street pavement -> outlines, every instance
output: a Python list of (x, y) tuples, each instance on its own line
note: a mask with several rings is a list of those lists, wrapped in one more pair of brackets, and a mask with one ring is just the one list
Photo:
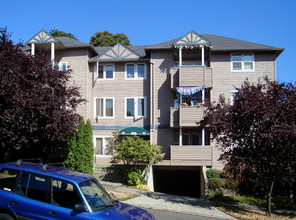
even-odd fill
[(192, 215), (199, 216), (210, 217), (216, 219), (235, 219), (214, 207), (210, 205), (210, 204), (207, 200), (203, 199), (181, 196), (167, 194), (155, 192), (149, 192), (142, 190), (126, 187), (121, 186), (121, 184), (115, 184), (107, 182), (101, 182), (106, 189), (127, 193), (138, 195), (139, 196), (125, 201), (123, 202), (125, 203), (146, 209), (160, 210), (165, 211)]

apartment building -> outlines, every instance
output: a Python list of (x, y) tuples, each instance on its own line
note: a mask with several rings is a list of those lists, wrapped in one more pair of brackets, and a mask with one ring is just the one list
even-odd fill
[(223, 164), (218, 161), (220, 153), (216, 147), (215, 142), (211, 141), (208, 129), (197, 124), (203, 118), (205, 102), (217, 100), (221, 93), (230, 101), (235, 91), (235, 87), (239, 87), (245, 79), (255, 82), (260, 78), (267, 76), (272, 80), (276, 80), (276, 59), (284, 49), (211, 34), (199, 34), (194, 31), (190, 31), (186, 34), (175, 39), (153, 45), (125, 46), (119, 43), (111, 47), (97, 47), (66, 37), (54, 37), (42, 29), (27, 42), (24, 48), (33, 55), (39, 50), (48, 50), (51, 54), (51, 59), (56, 68), (63, 69), (71, 68), (73, 72), (72, 83), (79, 86), (82, 96), (89, 101), (79, 107), (78, 111), (84, 118), (92, 120), (96, 163), (112, 161), (113, 148), (108, 143), (107, 139), (112, 136), (112, 132), (118, 131), (120, 135), (137, 135), (149, 140), (151, 143), (163, 146), (164, 162), (153, 167), (149, 181), (150, 188), (155, 191), (200, 197), (204, 197), (205, 181), (205, 172), (207, 168), (223, 169)]

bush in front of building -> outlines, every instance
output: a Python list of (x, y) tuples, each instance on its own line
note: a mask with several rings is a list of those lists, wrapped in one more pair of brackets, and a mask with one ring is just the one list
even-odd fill
[(64, 163), (65, 163), (66, 167), (72, 170), (89, 174), (93, 175), (93, 159), (94, 151), (93, 142), (92, 135), (93, 137), (92, 130), (92, 126), (90, 120), (84, 121), (82, 118), (79, 123), (74, 135), (68, 138), (68, 145), (69, 151), (68, 156)]
[(145, 181), (147, 173), (146, 172), (150, 165), (155, 164), (162, 160), (164, 158), (161, 154), (161, 146), (154, 145), (150, 145), (150, 142), (141, 138), (137, 136), (132, 137), (127, 137), (115, 145), (115, 150), (114, 159), (120, 159), (126, 166), (123, 172), (128, 185), (146, 184)]
[(211, 179), (212, 178), (219, 178), (220, 176), (219, 175), (219, 171), (215, 169), (208, 169), (206, 172), (207, 178)]
[(222, 187), (222, 183), (223, 184), (221, 179), (219, 178), (210, 178), (208, 181), (208, 188), (214, 190), (219, 189)]

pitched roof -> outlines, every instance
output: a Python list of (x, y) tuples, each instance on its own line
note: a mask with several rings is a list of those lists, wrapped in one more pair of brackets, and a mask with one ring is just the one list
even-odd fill
[[(145, 47), (147, 47), (147, 45), (129, 46), (127, 46), (121, 45), (123, 46), (135, 54), (139, 55), (138, 56), (137, 58), (133, 58), (133, 60), (139, 60), (148, 59), (148, 57), (145, 50)], [(112, 49), (114, 46), (110, 47), (95, 47), (95, 49), (99, 55), (94, 57), (90, 59), (90, 62), (95, 62), (99, 60), (103, 57), (102, 56)], [(103, 61), (110, 61), (115, 59), (109, 59), (111, 60), (105, 59), (101, 59)], [(117, 61), (122, 60), (127, 60), (125, 59), (117, 59)]]
[(91, 45), (77, 40), (69, 37), (56, 37), (57, 40), (62, 43), (65, 48), (81, 47), (90, 47)]
[[(204, 38), (211, 42), (212, 47), (211, 50), (214, 51), (234, 51), (245, 50), (249, 50), (256, 51), (254, 50), (264, 51), (262, 50), (277, 51), (281, 52), (285, 49), (282, 48), (265, 45), (251, 42), (222, 36), (211, 34), (199, 34)], [(165, 49), (172, 48), (173, 44), (182, 38), (177, 38), (172, 40), (171, 40), (160, 43), (146, 47), (145, 49)]]

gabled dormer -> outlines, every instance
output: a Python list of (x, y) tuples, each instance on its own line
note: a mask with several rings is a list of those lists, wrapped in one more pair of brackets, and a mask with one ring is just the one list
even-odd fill
[(95, 58), (95, 60), (100, 61), (119, 61), (132, 60), (136, 60), (140, 59), (140, 55), (137, 54), (137, 53), (120, 43), (118, 43), (112, 47), (103, 54)]

